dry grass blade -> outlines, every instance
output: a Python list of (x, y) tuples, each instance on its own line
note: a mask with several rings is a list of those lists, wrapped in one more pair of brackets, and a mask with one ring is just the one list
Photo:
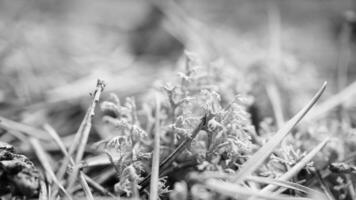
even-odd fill
[(81, 172), (79, 172), (79, 179), (82, 186), (85, 194), (88, 200), (94, 200), (92, 193), (88, 185), (88, 183), (87, 183), (83, 173)]
[(30, 138), (30, 142), (31, 144), (35, 150), (35, 152), (42, 165), (45, 170), (45, 172), (49, 175), (52, 180), (61, 190), (66, 196), (68, 199), (72, 199), (68, 192), (67, 192), (61, 184), (60, 182), (55, 175), (51, 167), (46, 154), (42, 147), (41, 146), (40, 142), (36, 139), (34, 138)]
[(154, 144), (153, 154), (152, 163), (151, 179), (150, 192), (150, 200), (157, 200), (158, 198), (158, 194), (159, 174), (159, 169), (160, 149), (160, 103), (158, 95), (156, 95), (156, 106), (155, 125)]
[[(65, 173), (71, 158), (71, 156), (67, 156), (63, 159), (62, 164), (57, 172), (57, 176), (60, 181), (63, 177)], [(78, 130), (76, 135), (75, 136), (72, 144), (70, 148), (69, 147), (68, 155), (72, 155), (76, 149), (76, 148), (80, 141), (81, 135), (82, 125), (81, 125)]]
[[(44, 127), (56, 143), (60, 148), (63, 154), (70, 159), (71, 166), (72, 165), (74, 165), (74, 161), (70, 155), (68, 153), (62, 141), (57, 133), (50, 125), (46, 124)], [(89, 177), (83, 173), (81, 173), (81, 176), (84, 176), (85, 180), (86, 181), (94, 188), (103, 194), (114, 196), (104, 188)], [(53, 193), (52, 200), (56, 196), (57, 192), (57, 188)], [(82, 187), (85, 191), (85, 185), (87, 184), (82, 181), (81, 182)]]
[(316, 119), (324, 115), (328, 112), (350, 99), (354, 96), (356, 95), (356, 82), (354, 82), (340, 92), (329, 98), (325, 101), (319, 104), (321, 105), (317, 106), (316, 106), (313, 112), (314, 113), (312, 113), (306, 117), (306, 120), (311, 120)]
[(24, 133), (29, 136), (39, 139), (44, 140), (49, 140), (50, 138), (48, 137), (46, 132), (40, 129), (35, 128), (28, 125), (10, 120), (0, 116), (0, 127), (7, 130), (13, 130), (19, 132)]
[(325, 82), (309, 103), (291, 119), (263, 146), (245, 163), (243, 164), (241, 168), (234, 177), (233, 180), (236, 182), (240, 182), (244, 180), (244, 178), (252, 174), (268, 157), (273, 151), (287, 135), (307, 113), (317, 101), (320, 97), (324, 91), (326, 87), (326, 82)]
[[(249, 177), (246, 177), (246, 181), (250, 181), (262, 183), (266, 184), (270, 184), (295, 190), (303, 192), (307, 194), (315, 193), (316, 191), (314, 190), (299, 184), (291, 182), (264, 177), (251, 176), (247, 176)], [(204, 182), (205, 180), (212, 179), (217, 179), (228, 180), (232, 174), (228, 174), (220, 172), (205, 172), (201, 174), (199, 174), (191, 175), (191, 178), (196, 181), (200, 182)]]
[[(58, 134), (49, 124), (46, 124), (44, 127), (44, 128), (49, 134), (59, 147), (62, 152), (65, 156), (65, 158), (68, 158), (71, 164), (74, 165), (74, 162), (72, 158), (67, 151), (64, 144), (63, 143)], [(53, 188), (52, 198), (53, 200), (56, 196), (58, 192), (58, 188), (57, 186)]]
[[(323, 141), (311, 151), (301, 160), (296, 164), (287, 172), (278, 178), (279, 181), (287, 181), (291, 179), (294, 176), (309, 163), (318, 152), (326, 145), (329, 140), (329, 138), (328, 138)], [(270, 185), (261, 190), (264, 192), (267, 191), (272, 191), (277, 187), (275, 186)]]
[(236, 184), (226, 182), (218, 180), (212, 179), (206, 181), (204, 185), (209, 189), (213, 190), (214, 191), (234, 198), (239, 197), (253, 197), (265, 199), (276, 200), (310, 200), (310, 198), (296, 197), (289, 196), (285, 195), (281, 195), (269, 193), (263, 193), (256, 190), (253, 190), (249, 188), (242, 187)]
[[(94, 114), (94, 109), (99, 99), (101, 93), (105, 85), (102, 81), (98, 80), (97, 87), (95, 91), (94, 98), (94, 99), (91, 106), (89, 107), (85, 116), (76, 134), (73, 142), (68, 152), (69, 155), (72, 155), (78, 147), (78, 149), (76, 158), (77, 160), (78, 157), (79, 161), (75, 163), (78, 164), (83, 154), (84, 150), (87, 140), (88, 135), (91, 128), (91, 121), (92, 117)], [(58, 171), (57, 174), (58, 179), (62, 179), (65, 173), (67, 167), (70, 161), (70, 157), (66, 156), (63, 161), (61, 166)], [(69, 182), (68, 187), (73, 185), (78, 173), (78, 167), (74, 166), (74, 173), (72, 173), (69, 179)], [(82, 137), (86, 137), (87, 138), (82, 138)]]
[(299, 184), (291, 182), (269, 178), (253, 176), (250, 176), (245, 179), (247, 180), (257, 182), (274, 185), (278, 186), (295, 190), (303, 192), (307, 194), (311, 194), (317, 192), (314, 190)]
[[(89, 137), (90, 129), (91, 131), (92, 122), (91, 122), (95, 114), (95, 108), (100, 99), (101, 93), (104, 90), (105, 84), (103, 81), (99, 80), (98, 79), (96, 89), (94, 92), (94, 98), (91, 105), (88, 110), (86, 116), (82, 122), (81, 127), (83, 127), (81, 132), (80, 133), (79, 130), (77, 134), (81, 135), (81, 139), (78, 147), (77, 152), (75, 159), (75, 164), (79, 164), (81, 161), (84, 154), (85, 148)], [(75, 181), (77, 176), (80, 169), (76, 166), (74, 166), (74, 168), (73, 172), (69, 177), (68, 188), (72, 187)]]

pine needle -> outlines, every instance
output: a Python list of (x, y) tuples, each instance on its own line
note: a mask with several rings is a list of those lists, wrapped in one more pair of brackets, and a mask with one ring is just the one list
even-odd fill
[(67, 198), (71, 200), (72, 199), (68, 192), (66, 191), (60, 182), (55, 175), (51, 167), (46, 154), (41, 145), (39, 141), (35, 138), (30, 138), (30, 142), (33, 147), (38, 158), (46, 172), (49, 175), (52, 180), (58, 187), (66, 196)]
[[(65, 146), (60, 138), (58, 134), (49, 124), (45, 124), (44, 127), (44, 128), (49, 134), (55, 142), (59, 147), (62, 152), (65, 156), (65, 158), (68, 158), (72, 166), (74, 165), (74, 162), (72, 158), (67, 151)], [(56, 185), (53, 189), (52, 196), (51, 198), (54, 199), (56, 196), (58, 192), (58, 188)]]
[(84, 154), (85, 149), (89, 136), (92, 124), (92, 120), (95, 114), (95, 108), (100, 98), (101, 93), (104, 89), (105, 85), (104, 81), (98, 80), (96, 89), (94, 92), (94, 98), (91, 105), (88, 109), (86, 116), (81, 125), (82, 129), (79, 133), (80, 127), (77, 134), (81, 136), (75, 159), (75, 164), (74, 168), (73, 173), (70, 174), (68, 183), (67, 187), (70, 188), (72, 187), (77, 177), (79, 169), (76, 165), (80, 163)]
[(286, 195), (281, 195), (269, 193), (263, 193), (259, 191), (250, 189), (251, 188), (242, 187), (236, 184), (226, 182), (214, 179), (211, 179), (206, 181), (204, 185), (209, 189), (210, 189), (221, 194), (229, 196), (235, 198), (240, 197), (253, 197), (266, 199), (273, 200), (310, 200), (310, 198), (296, 197), (294, 197)]
[(62, 152), (66, 157), (70, 157), (70, 156), (67, 151), (65, 146), (58, 134), (53, 127), (48, 124), (45, 124), (44, 127), (45, 130), (47, 131), (54, 141), (59, 147)]
[[(84, 150), (91, 127), (91, 120), (94, 114), (94, 111), (95, 107), (99, 100), (100, 95), (105, 86), (104, 82), (100, 80), (98, 80), (97, 86), (95, 91), (94, 94), (95, 95), (92, 104), (88, 109), (86, 114), (74, 138), (74, 140), (70, 148), (69, 147), (68, 155), (72, 155), (78, 147), (77, 155), (76, 159), (80, 160), (78, 161), (76, 160), (75, 164), (79, 164), (79, 163), (84, 152)], [(58, 179), (61, 180), (63, 177), (66, 171), (68, 165), (70, 161), (70, 157), (66, 156), (63, 161), (61, 166), (58, 171), (57, 174)], [(72, 187), (74, 183), (78, 173), (79, 168), (77, 166), (73, 166), (74, 170), (72, 174), (70, 175), (69, 180), (68, 188)]]
[[(270, 184), (294, 190), (303, 192), (307, 194), (317, 193), (316, 192), (315, 190), (314, 190), (299, 184), (287, 181), (282, 180), (278, 180), (266, 177), (251, 176), (247, 176), (249, 177), (246, 177), (246, 181), (250, 181), (262, 183), (266, 184)], [(203, 172), (205, 173), (191, 175), (191, 179), (198, 182), (203, 182), (209, 179), (216, 179), (229, 180), (231, 176), (231, 174), (224, 173), (220, 172), (213, 172), (209, 171), (207, 172)]]
[(12, 130), (23, 133), (27, 135), (38, 139), (45, 140), (50, 140), (50, 138), (48, 137), (46, 132), (40, 129), (35, 128), (31, 126), (21, 123), (10, 120), (0, 116), (0, 127), (6, 130)]
[(94, 189), (101, 193), (101, 194), (106, 195), (111, 197), (115, 197), (115, 196), (102, 186), (98, 183), (88, 176), (86, 174), (82, 173), (84, 175), (85, 179), (90, 186)]
[(316, 193), (317, 191), (296, 183), (275, 179), (270, 178), (253, 176), (250, 176), (246, 178), (246, 180), (251, 181), (253, 181), (268, 184), (275, 185), (277, 186), (295, 190), (298, 191), (304, 192), (305, 194), (309, 194)]
[(325, 82), (309, 103), (291, 119), (262, 147), (245, 163), (242, 166), (235, 176), (233, 177), (234, 182), (243, 182), (244, 178), (252, 174), (268, 157), (280, 143), (287, 135), (298, 123), (306, 114), (318, 100), (324, 91), (326, 87), (326, 82)]
[(278, 89), (274, 83), (270, 83), (266, 85), (266, 88), (267, 94), (270, 100), (274, 114), (276, 122), (278, 128), (280, 128), (283, 126), (284, 122), (284, 118), (282, 106), (281, 106), (282, 104), (279, 91), (278, 90)]
[[(56, 143), (60, 148), (62, 152), (65, 156), (70, 158), (70, 164), (73, 165), (74, 165), (74, 161), (70, 155), (68, 153), (63, 143), (58, 134), (50, 125), (46, 124), (44, 127)], [(88, 184), (90, 185), (95, 189), (104, 194), (112, 196), (114, 196), (99, 184), (97, 183), (85, 174), (81, 172), (80, 171), (82, 177), (84, 177), (86, 182), (83, 182), (81, 179), (81, 185), (84, 191), (88, 189), (86, 188)], [(57, 193), (57, 191), (54, 191), (53, 194), (52, 199), (54, 199)], [(90, 196), (87, 197), (90, 198)]]
[(154, 144), (153, 154), (152, 163), (151, 179), (150, 192), (150, 200), (157, 200), (159, 195), (158, 194), (159, 175), (159, 171), (160, 149), (160, 103), (158, 95), (156, 95), (156, 106), (155, 125)]

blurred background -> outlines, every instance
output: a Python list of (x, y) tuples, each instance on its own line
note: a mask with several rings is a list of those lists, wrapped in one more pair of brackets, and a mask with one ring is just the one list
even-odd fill
[[(250, 85), (247, 92), (252, 94), (257, 99), (263, 99), (266, 95), (258, 88), (272, 77), (282, 97), (286, 116), (290, 116), (306, 102), (325, 80), (330, 83), (327, 96), (336, 93), (354, 81), (356, 72), (355, 44), (356, 40), (356, 0), (218, 0), (178, 0), (174, 1), (120, 0), (0, 0), (0, 111), (3, 116), (35, 125), (47, 120), (61, 133), (71, 133), (76, 130), (90, 99), (87, 95), (93, 90), (97, 77), (105, 80), (107, 84), (106, 91), (114, 92), (121, 97), (134, 96), (138, 98), (159, 80), (169, 80), (174, 77), (185, 50), (193, 52), (206, 63), (221, 60), (225, 63), (222, 67), (237, 69)], [(266, 115), (270, 114), (268, 107), (262, 106)]]

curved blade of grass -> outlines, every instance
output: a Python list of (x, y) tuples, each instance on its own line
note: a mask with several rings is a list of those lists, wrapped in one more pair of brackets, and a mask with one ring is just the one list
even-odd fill
[(351, 84), (338, 93), (324, 101), (325, 102), (321, 102), (320, 105), (316, 106), (314, 112), (309, 115), (306, 118), (306, 120), (311, 120), (316, 119), (322, 116), (326, 113), (345, 102), (350, 99), (354, 96), (356, 95), (356, 81)]
[(273, 151), (287, 135), (298, 123), (306, 114), (318, 100), (324, 91), (326, 87), (326, 81), (322, 86), (309, 103), (291, 119), (264, 145), (245, 163), (242, 166), (237, 173), (233, 178), (233, 182), (242, 182), (245, 178), (253, 173), (268, 157)]
[[(302, 159), (296, 164), (288, 171), (277, 179), (280, 181), (287, 181), (291, 179), (294, 176), (309, 163), (318, 152), (326, 145), (329, 140), (329, 138), (327, 138), (323, 141), (311, 151)], [(278, 187), (271, 185), (268, 186), (261, 190), (264, 191), (272, 191)], [(278, 189), (278, 193), (284, 191), (284, 190), (279, 191)]]
[(204, 185), (209, 189), (210, 189), (221, 194), (229, 196), (234, 198), (239, 197), (253, 197), (272, 200), (310, 200), (310, 198), (296, 197), (285, 195), (281, 195), (269, 193), (263, 193), (256, 190), (253, 190), (249, 188), (239, 186), (239, 185), (222, 181), (214, 179), (211, 179), (206, 181)]

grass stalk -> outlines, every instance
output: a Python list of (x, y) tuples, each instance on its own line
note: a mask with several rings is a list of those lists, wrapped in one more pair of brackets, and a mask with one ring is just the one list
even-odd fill
[(152, 200), (157, 200), (159, 195), (158, 193), (159, 175), (159, 171), (160, 163), (159, 165), (160, 155), (160, 101), (158, 95), (156, 95), (156, 109), (155, 122), (154, 145), (153, 152), (151, 176), (150, 192), (150, 196), (149, 199)]

